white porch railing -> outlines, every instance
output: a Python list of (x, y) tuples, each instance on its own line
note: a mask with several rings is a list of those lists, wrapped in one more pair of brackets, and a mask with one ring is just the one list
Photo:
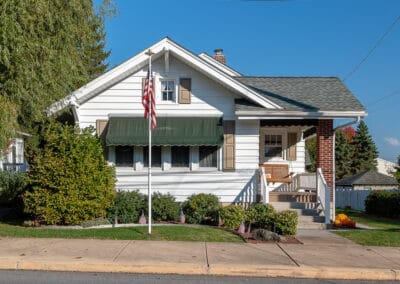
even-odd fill
[(268, 187), (266, 181), (266, 179), (265, 168), (261, 167), (261, 173), (260, 180), (261, 192), (263, 200), (263, 203), (269, 203), (269, 194)]
[(328, 186), (322, 173), (322, 172), (321, 168), (318, 168), (317, 171), (316, 186), (317, 184), (317, 202), (319, 202), (325, 215), (325, 224), (330, 224), (330, 190)]

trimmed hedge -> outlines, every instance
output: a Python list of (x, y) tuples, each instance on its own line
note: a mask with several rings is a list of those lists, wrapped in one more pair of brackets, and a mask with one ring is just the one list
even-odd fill
[(250, 223), (252, 227), (271, 230), (273, 226), (276, 213), (276, 212), (272, 205), (268, 204), (257, 203), (257, 204), (252, 205), (246, 212), (246, 222)]
[(212, 224), (216, 222), (218, 212), (220, 207), (218, 197), (212, 194), (206, 194), (200, 193), (202, 194), (195, 194), (189, 197), (187, 201), (182, 204), (182, 208), (185, 215), (188, 223), (203, 224)]
[(242, 206), (238, 205), (229, 205), (222, 208), (221, 207), (220, 214), (223, 224), (223, 226), (231, 229), (235, 229), (239, 227), (241, 223), (245, 220), (245, 211)]
[(137, 223), (140, 215), (144, 207), (144, 195), (137, 191), (127, 192), (121, 191), (115, 192), (114, 202), (113, 206), (109, 209), (108, 213), (108, 217), (113, 223), (116, 217), (118, 223), (126, 224), (127, 223)]
[(297, 211), (285, 210), (276, 214), (274, 220), (274, 226), (275, 232), (281, 235), (295, 235), (297, 230), (298, 216)]
[[(168, 193), (164, 194), (157, 192), (152, 194), (152, 220), (157, 221), (177, 221), (179, 217), (179, 209), (180, 211), (179, 203), (176, 202), (174, 197)], [(145, 195), (144, 204), (146, 214), (148, 210), (148, 199)]]
[(365, 201), (365, 209), (367, 214), (371, 214), (380, 216), (385, 217), (393, 218), (400, 217), (400, 191), (392, 191), (376, 190), (371, 192), (368, 196)]

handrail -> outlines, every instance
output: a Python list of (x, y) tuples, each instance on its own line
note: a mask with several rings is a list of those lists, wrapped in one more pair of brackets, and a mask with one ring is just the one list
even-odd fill
[(316, 177), (317, 179), (316, 183), (317, 187), (317, 200), (320, 204), (325, 215), (325, 224), (330, 224), (330, 191), (329, 187), (326, 182), (322, 172), (321, 168), (318, 168)]
[(263, 203), (269, 203), (269, 196), (268, 187), (266, 181), (266, 179), (265, 168), (261, 167), (261, 181), (260, 183), (261, 187), (261, 191), (263, 198)]

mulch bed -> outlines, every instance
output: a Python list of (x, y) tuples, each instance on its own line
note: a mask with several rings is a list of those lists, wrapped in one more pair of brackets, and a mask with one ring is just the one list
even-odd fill
[(239, 234), (244, 240), (246, 243), (257, 244), (273, 243), (294, 244), (304, 244), (294, 236), (281, 236), (281, 240), (279, 241), (268, 240), (268, 241), (254, 239), (251, 233), (242, 233), (244, 234)]

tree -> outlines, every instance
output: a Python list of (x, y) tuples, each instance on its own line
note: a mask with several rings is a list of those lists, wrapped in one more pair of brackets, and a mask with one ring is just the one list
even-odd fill
[(398, 182), (398, 186), (400, 189), (400, 157), (399, 155), (398, 160), (399, 162), (397, 167), (396, 168), (396, 173), (395, 171), (394, 176), (397, 180)]
[(305, 143), (306, 150), (310, 159), (310, 165), (307, 165), (307, 171), (310, 172), (316, 172), (317, 166), (317, 157), (316, 148), (317, 150), (316, 144), (317, 142), (316, 137), (312, 137), (312, 138), (307, 139)]
[(354, 174), (365, 171), (370, 170), (377, 170), (377, 165), (378, 151), (376, 146), (370, 134), (367, 126), (365, 122), (361, 121), (358, 126), (352, 143), (353, 150), (352, 161), (352, 173)]
[[(104, 19), (100, 13), (95, 11), (92, 0), (23, 0), (1, 0), (0, 5), (0, 30), (2, 34), (0, 38), (0, 105), (2, 109), (0, 113), (0, 131), (6, 128), (7, 132), (0, 132), (0, 144), (11, 135), (10, 130), (16, 127), (29, 132), (34, 132), (33, 125), (43, 122), (44, 110), (52, 103), (62, 98), (72, 91), (104, 72), (107, 67), (105, 61), (110, 53), (104, 51), (105, 42)], [(3, 111), (4, 106), (7, 111)]]
[(49, 122), (43, 129), (40, 150), (32, 162), (32, 170), (28, 175), (28, 181), (29, 187), (24, 196), (25, 212), (32, 215), (36, 220), (49, 224), (79, 224), (84, 221), (106, 216), (107, 209), (111, 207), (113, 202), (115, 182), (114, 168), (108, 166), (103, 156), (102, 146), (99, 138), (93, 134), (93, 127), (82, 130), (75, 126), (63, 125), (56, 122)]
[(340, 130), (336, 132), (335, 141), (335, 165), (336, 179), (341, 179), (345, 177), (350, 176), (352, 172), (352, 153), (353, 155), (352, 147), (350, 143), (348, 143), (348, 137), (344, 130)]

